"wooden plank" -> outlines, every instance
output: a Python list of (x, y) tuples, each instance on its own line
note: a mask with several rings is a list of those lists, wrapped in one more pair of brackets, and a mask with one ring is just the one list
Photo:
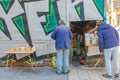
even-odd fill
[(23, 49), (20, 47), (14, 47), (16, 48), (12, 47), (11, 49), (4, 53), (9, 54), (33, 54), (36, 50), (34, 47), (29, 49), (26, 49), (24, 46)]
[[(13, 67), (31, 67), (32, 64), (30, 62), (29, 64), (25, 62), (14, 62), (12, 66)], [(36, 63), (32, 65), (34, 66), (32, 67), (44, 67), (49, 66), (47, 67), (52, 67), (52, 64), (50, 63)], [(6, 63), (0, 63), (0, 67), (6, 67)], [(11, 63), (10, 64), (9, 62), (8, 67), (11, 67)]]
[(98, 44), (86, 44), (84, 45), (89, 47), (90, 46), (98, 46)]
[(78, 76), (80, 80), (90, 80), (90, 77), (89, 77), (86, 69), (78, 69)]
[(70, 73), (68, 75), (68, 80), (79, 80), (78, 73), (77, 74), (77, 69), (71, 69)]
[(97, 74), (97, 70), (93, 69), (89, 70), (87, 70), (88, 74), (90, 78), (90, 80), (101, 80), (99, 75)]

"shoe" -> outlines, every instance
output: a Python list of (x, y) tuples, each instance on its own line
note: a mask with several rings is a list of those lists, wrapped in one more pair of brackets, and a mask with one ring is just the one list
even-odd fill
[(112, 76), (107, 74), (102, 74), (102, 77), (111, 78), (112, 78)]
[(69, 69), (67, 72), (63, 72), (64, 74), (68, 74), (70, 71)]
[(56, 73), (59, 75), (63, 73), (60, 73), (56, 71)]
[(114, 75), (115, 77), (119, 77), (119, 73)]

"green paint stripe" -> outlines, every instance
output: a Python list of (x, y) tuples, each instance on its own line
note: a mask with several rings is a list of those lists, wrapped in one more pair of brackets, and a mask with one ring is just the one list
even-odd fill
[(9, 11), (8, 10), (10, 6), (11, 0), (2, 0), (1, 2), (5, 11)]
[[(49, 21), (47, 25), (48, 26), (49, 25), (51, 20), (53, 19), (53, 23), (56, 24), (57, 23), (55, 15), (55, 11), (53, 9), (53, 5), (51, 11), (52, 11), (51, 14), (50, 14), (46, 17), (49, 17), (48, 20)], [(46, 29), (48, 28), (47, 26)]]
[(5, 30), (4, 26), (2, 21), (0, 21), (0, 28), (1, 30)]
[[(102, 15), (103, 17), (104, 15), (104, 5), (104, 1), (99, 1), (99, 2), (96, 0), (94, 0), (95, 3), (97, 7)], [(101, 4), (103, 7), (102, 7), (98, 4)], [(101, 3), (100, 3), (100, 2), (101, 2)], [(103, 2), (103, 3), (102, 3), (102, 2)]]
[(20, 31), (23, 35), (25, 35), (24, 22), (24, 20), (22, 16), (20, 16), (16, 18), (15, 17), (14, 21)]
[(51, 32), (54, 28), (58, 26), (58, 22), (56, 13), (54, 5), (55, 3), (54, 4), (55, 0), (50, 0), (50, 13), (46, 15), (46, 19), (47, 23), (44, 25), (44, 29), (46, 33), (47, 33)]
[(81, 13), (80, 9), (81, 11), (80, 7), (77, 7), (77, 11), (79, 15), (81, 14), (80, 11)]

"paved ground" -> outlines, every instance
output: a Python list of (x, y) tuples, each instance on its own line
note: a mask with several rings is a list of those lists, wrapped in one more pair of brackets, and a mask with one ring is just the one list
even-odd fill
[(71, 65), (70, 68), (71, 72), (68, 74), (63, 74), (59, 75), (55, 73), (55, 69), (54, 69), (50, 67), (41, 67), (33, 68), (33, 69), (30, 67), (14, 67), (12, 68), (0, 67), (0, 80), (120, 80), (120, 78), (116, 78), (114, 77), (111, 79), (104, 78), (100, 75), (105, 72), (104, 68), (88, 68), (80, 66), (77, 64), (73, 65)]
[(58, 75), (55, 73), (55, 69), (53, 69), (50, 67), (38, 67), (33, 69), (28, 67), (21, 68), (17, 68), (13, 67), (15, 68), (10, 68), (8, 69), (4, 67), (1, 67), (0, 70), (0, 80), (69, 80), (67, 79), (68, 77), (67, 73), (66, 75)]

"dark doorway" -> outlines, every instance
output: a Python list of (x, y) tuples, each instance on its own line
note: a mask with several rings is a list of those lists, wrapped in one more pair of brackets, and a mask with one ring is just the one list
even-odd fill
[(73, 61), (77, 61), (81, 64), (85, 64), (85, 61), (87, 57), (87, 51), (88, 49), (85, 45), (85, 33), (86, 33), (91, 29), (95, 27), (96, 23), (96, 21), (77, 21), (75, 22), (70, 22), (70, 26), (73, 36), (72, 43), (71, 54), (70, 54), (72, 62)]

